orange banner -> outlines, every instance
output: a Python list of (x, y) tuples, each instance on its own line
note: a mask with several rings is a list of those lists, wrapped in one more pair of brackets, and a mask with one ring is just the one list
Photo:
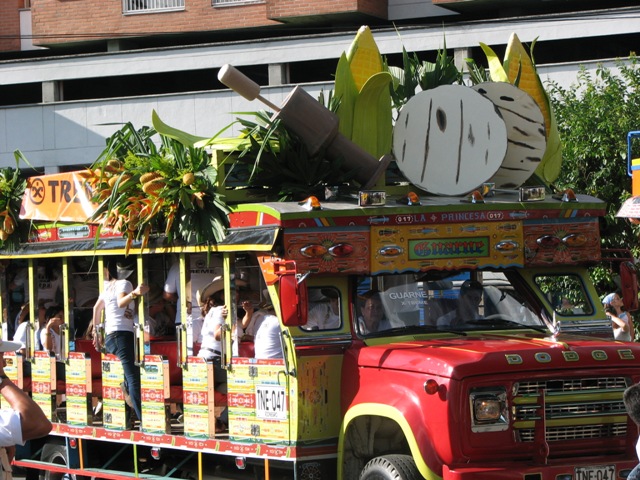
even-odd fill
[(20, 218), (25, 219), (46, 221), (85, 222), (91, 217), (98, 206), (90, 201), (92, 194), (80, 172), (68, 172), (64, 173), (32, 177), (28, 179), (21, 207)]

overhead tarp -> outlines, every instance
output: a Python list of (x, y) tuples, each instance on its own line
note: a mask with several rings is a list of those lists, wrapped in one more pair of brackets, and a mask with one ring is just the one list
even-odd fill
[[(204, 251), (218, 252), (249, 251), (270, 251), (275, 244), (280, 227), (268, 226), (270, 227), (254, 227), (235, 229), (231, 229), (223, 241), (217, 244), (200, 245), (168, 244), (165, 236), (152, 236), (144, 250), (140, 241), (135, 241), (129, 250), (130, 254), (144, 253), (144, 254), (176, 252), (194, 253)], [(126, 246), (126, 238), (104, 238), (97, 241), (93, 239), (70, 241), (39, 242), (24, 244), (14, 251), (0, 251), (0, 258), (9, 256), (32, 257), (60, 256), (61, 253), (67, 253), (71, 256), (93, 254), (97, 255), (104, 254), (124, 254)]]

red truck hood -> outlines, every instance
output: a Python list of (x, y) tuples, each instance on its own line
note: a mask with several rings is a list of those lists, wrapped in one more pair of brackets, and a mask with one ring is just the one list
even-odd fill
[(579, 360), (581, 367), (629, 367), (636, 363), (640, 357), (640, 344), (624, 343), (586, 337), (562, 335), (555, 339), (536, 334), (526, 335), (521, 332), (518, 336), (505, 334), (471, 334), (447, 338), (396, 342), (382, 345), (365, 346), (358, 352), (358, 366), (428, 373), (448, 378), (460, 379), (468, 376), (508, 370), (512, 372), (546, 369), (562, 369), (571, 368)]

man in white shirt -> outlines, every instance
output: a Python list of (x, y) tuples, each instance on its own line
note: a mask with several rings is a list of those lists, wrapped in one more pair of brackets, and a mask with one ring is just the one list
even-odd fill
[[(0, 411), (0, 475), (4, 471), (11, 472), (11, 467), (10, 463), (15, 453), (15, 444), (23, 445), (28, 441), (47, 435), (51, 431), (52, 425), (38, 405), (21, 389), (14, 384), (4, 373), (4, 367), (3, 352), (14, 351), (21, 349), (20, 343), (0, 340), (0, 394), (2, 398), (3, 407)], [(7, 403), (10, 408), (6, 408)]]

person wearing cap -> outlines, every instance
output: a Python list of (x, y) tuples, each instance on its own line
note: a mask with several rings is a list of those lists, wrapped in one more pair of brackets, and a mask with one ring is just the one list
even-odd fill
[[(128, 279), (135, 270), (135, 264), (131, 261), (123, 260), (117, 261), (111, 260), (105, 268), (105, 287), (94, 307), (93, 320), (94, 329), (100, 324), (100, 319), (103, 312), (105, 319), (104, 327), (105, 335), (105, 351), (118, 357), (123, 367), (125, 379), (122, 385), (126, 401), (128, 396), (137, 417), (141, 421), (140, 368), (136, 364), (134, 344), (135, 340), (135, 329), (134, 318), (135, 302), (138, 297), (147, 293), (149, 289), (148, 285), (140, 284), (134, 289), (131, 283)], [(101, 346), (100, 335), (95, 330), (93, 342), (96, 349), (100, 352)]]
[(358, 324), (360, 332), (364, 334), (374, 333), (378, 331), (387, 330), (391, 328), (391, 325), (389, 321), (385, 316), (385, 311), (379, 291), (371, 290), (361, 296), (363, 303), (361, 309), (361, 316), (358, 317)]
[(4, 471), (11, 472), (10, 462), (15, 452), (15, 445), (23, 445), (28, 441), (45, 436), (51, 431), (52, 425), (38, 405), (21, 389), (14, 384), (4, 373), (4, 361), (3, 356), (4, 352), (20, 350), (21, 343), (0, 340), (0, 393), (3, 407), (0, 411), (0, 474)]
[(612, 323), (613, 332), (615, 340), (628, 342), (632, 341), (631, 328), (628, 314), (623, 309), (624, 305), (621, 297), (616, 291), (605, 296), (602, 301), (606, 313)]
[(483, 288), (480, 282), (473, 280), (467, 280), (460, 286), (460, 292), (456, 309), (449, 312), (437, 319), (437, 327), (458, 327), (464, 325), (464, 322), (476, 320), (481, 318), (479, 314), (478, 309), (483, 293)]
[[(228, 310), (224, 303), (222, 277), (217, 277), (216, 279), (198, 291), (196, 295), (201, 311), (204, 315), (204, 319), (201, 332), (202, 341), (200, 349), (197, 356), (213, 363), (214, 370), (214, 384), (216, 391), (226, 394), (227, 371), (222, 368), (221, 359), (221, 341), (222, 327), (228, 314)], [(228, 411), (225, 407), (218, 419), (223, 429), (226, 429), (228, 425)]]
[(341, 323), (339, 304), (339, 292), (334, 288), (322, 288), (321, 291), (324, 301), (318, 303), (309, 310), (307, 324), (301, 328), (305, 330), (327, 330), (339, 328)]

